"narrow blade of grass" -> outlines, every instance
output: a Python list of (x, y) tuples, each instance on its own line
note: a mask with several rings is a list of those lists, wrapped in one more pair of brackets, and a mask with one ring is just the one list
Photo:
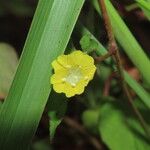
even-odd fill
[(141, 6), (149, 11), (150, 11), (150, 1), (142, 0), (135, 0), (139, 5), (140, 3), (140, 7)]
[(33, 21), (24, 49), (17, 72), (7, 98), (1, 108), (0, 113), (0, 149), (3, 150), (11, 149), (20, 150), (27, 150), (38, 125), (40, 119), (49, 95), (51, 87), (50, 82), (51, 70), (52, 72), (51, 62), (59, 55), (63, 53), (69, 40), (72, 31), (82, 6), (85, 0), (76, 0), (78, 1), (70, 0), (40, 0), (34, 17)]
[[(141, 99), (144, 104), (149, 108), (150, 108), (150, 94), (146, 92), (144, 88), (136, 81), (125, 71), (124, 72), (124, 76), (125, 80), (127, 83), (135, 92)], [(107, 53), (107, 51), (99, 41), (95, 38), (93, 34), (89, 32), (87, 28), (86, 28), (80, 24), (79, 23), (78, 28), (82, 29), (82, 36), (86, 35), (84, 34), (90, 35), (93, 40), (95, 40), (96, 43), (97, 41), (97, 49), (94, 51), (97, 52), (98, 55), (103, 55)], [(105, 62), (108, 63), (108, 61), (106, 58)]]
[(149, 0), (145, 1), (147, 0), (135, 0), (139, 6), (143, 11), (145, 15), (146, 15), (149, 20), (150, 20), (150, 1)]
[(150, 95), (146, 92), (142, 86), (139, 85), (141, 84), (139, 84), (125, 71), (124, 70), (124, 74), (126, 81), (128, 84), (136, 93), (143, 101), (145, 105), (149, 108), (150, 108)]
[[(146, 81), (150, 84), (150, 61), (146, 55), (145, 55), (144, 51), (138, 43), (126, 25), (118, 14), (117, 12), (109, 0), (105, 1), (106, 5), (110, 18), (115, 35), (115, 36), (117, 40), (124, 49), (126, 53), (130, 59), (139, 70)], [(100, 10), (99, 6), (97, 2), (97, 0), (92, 0), (92, 2), (94, 6), (100, 15)]]

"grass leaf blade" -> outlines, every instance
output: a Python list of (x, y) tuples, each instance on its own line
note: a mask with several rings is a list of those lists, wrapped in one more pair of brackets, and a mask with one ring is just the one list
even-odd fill
[[(149, 59), (144, 52), (144, 51), (134, 37), (126, 25), (118, 14), (117, 12), (109, 0), (108, 0), (106, 1), (105, 1), (108, 12), (112, 25), (115, 35), (115, 36), (117, 40), (124, 49), (126, 53), (130, 59), (139, 70), (146, 81), (150, 84), (150, 65), (150, 61)], [(92, 0), (92, 2), (95, 8), (99, 14), (101, 14), (100, 11), (99, 4), (98, 6), (97, 0)]]
[[(125, 80), (127, 83), (135, 92), (141, 99), (144, 104), (149, 108), (150, 108), (150, 103), (149, 98), (150, 100), (150, 94), (139, 84), (125, 71), (124, 72), (124, 76)], [(92, 39), (96, 41), (94, 42), (97, 42), (97, 49), (94, 51), (99, 55), (103, 55), (107, 53), (107, 51), (99, 41), (95, 38), (93, 34), (88, 31), (89, 30), (82, 25), (80, 23), (79, 26), (82, 30), (82, 36), (85, 36), (87, 34), (89, 37), (90, 35)], [(105, 62), (108, 63), (108, 61), (106, 58)]]
[(40, 0), (38, 5), (32, 25), (27, 39), (17, 72), (7, 98), (1, 108), (0, 115), (0, 150), (15, 149), (28, 149), (29, 144), (35, 132), (37, 127), (46, 103), (51, 87), (49, 80), (51, 73), (52, 69), (50, 65), (53, 60), (59, 55), (63, 53), (69, 40), (72, 31), (80, 11), (85, 0), (72, 1), (68, 0)]

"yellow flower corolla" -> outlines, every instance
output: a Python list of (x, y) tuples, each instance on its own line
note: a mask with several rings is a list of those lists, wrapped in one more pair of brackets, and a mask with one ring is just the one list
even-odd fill
[(54, 69), (54, 73), (52, 76), (50, 81), (53, 85), (53, 89), (58, 93), (65, 93), (67, 97), (71, 97), (75, 95), (76, 94), (80, 95), (79, 94), (83, 93), (85, 87), (89, 82), (89, 81), (93, 79), (94, 74), (96, 70), (96, 68), (94, 64), (94, 59), (90, 56), (83, 52), (79, 50), (77, 50), (68, 55), (60, 55), (57, 59), (52, 62), (52, 66)]

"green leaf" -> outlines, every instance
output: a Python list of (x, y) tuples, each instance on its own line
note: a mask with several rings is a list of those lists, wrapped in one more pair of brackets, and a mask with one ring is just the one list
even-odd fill
[(150, 146), (145, 138), (144, 132), (143, 130), (136, 120), (133, 119), (135, 118), (130, 118), (129, 113), (126, 117), (121, 110), (121, 105), (117, 105), (114, 103), (105, 103), (100, 109), (99, 129), (99, 131), (102, 137), (102, 139), (108, 147), (112, 150), (149, 150)]
[[(126, 53), (135, 66), (138, 68), (141, 73), (143, 77), (149, 84), (150, 86), (150, 61), (149, 59), (144, 52), (144, 51), (134, 37), (126, 25), (117, 12), (111, 3), (110, 0), (105, 1), (105, 2), (107, 9), (115, 35), (116, 38), (119, 43), (124, 49)], [(99, 6), (97, 2), (97, 0), (93, 0), (90, 2), (92, 2), (95, 8), (98, 12), (100, 15), (100, 10)]]
[[(137, 80), (136, 82), (125, 70), (124, 72), (124, 76), (125, 80), (130, 87), (132, 88), (141, 99), (144, 104), (148, 107), (150, 108), (150, 103), (149, 98), (150, 100), (150, 94), (147, 92), (145, 90), (138, 82), (137, 84)], [(84, 37), (86, 33), (89, 37), (89, 34), (92, 38), (93, 39), (98, 43), (98, 46), (96, 52), (99, 55), (103, 55), (107, 53), (107, 51), (99, 41), (89, 32), (87, 28), (86, 28), (80, 24), (81, 25), (79, 25), (82, 30), (82, 33)], [(105, 60), (106, 63), (108, 63), (108, 60)]]
[(8, 93), (10, 86), (14, 76), (14, 72), (15, 73), (18, 62), (18, 58), (16, 53), (13, 47), (5, 43), (0, 43), (0, 99), (2, 98), (4, 99)]
[(147, 16), (147, 17), (150, 21), (150, 1), (148, 0), (135, 0), (139, 6), (140, 8), (141, 6), (141, 8), (146, 16)]
[(92, 131), (94, 132), (92, 133), (97, 133), (98, 129), (97, 130), (98, 126), (98, 122), (99, 114), (99, 109), (95, 108), (96, 109), (89, 109), (83, 112), (82, 117), (82, 121), (85, 127), (86, 127)]
[(51, 146), (50, 147), (50, 143), (49, 140), (45, 139), (43, 140), (39, 140), (32, 144), (32, 146), (31, 150), (53, 150)]
[[(88, 52), (92, 52), (94, 49), (94, 51), (99, 53), (99, 55), (103, 55), (107, 53), (106, 49), (103, 47), (93, 35), (85, 29), (85, 31), (84, 29), (85, 35), (83, 32), (83, 35), (80, 41), (80, 44), (83, 50)], [(106, 62), (108, 63), (110, 62), (110, 58), (106, 59)], [(80, 27), (82, 28), (81, 24)]]
[(83, 50), (84, 51), (88, 53), (89, 53), (97, 49), (98, 45), (97, 42), (96, 42), (92, 39), (90, 35), (85, 35), (85, 37), (84, 35), (80, 41), (80, 44)]
[(53, 91), (49, 99), (48, 104), (48, 112), (50, 119), (49, 123), (50, 125), (49, 129), (50, 133), (50, 139), (52, 140), (55, 134), (56, 130), (58, 126), (61, 122), (66, 112), (67, 106), (67, 99), (64, 94), (58, 94), (54, 92)]
[(22, 150), (27, 150), (31, 141), (36, 130), (47, 101), (49, 94), (51, 89), (50, 80), (52, 69), (51, 64), (54, 59), (64, 52), (77, 19), (84, 2), (84, 0), (73, 1), (67, 0), (39, 0), (39, 2), (27, 40), (21, 58), (20, 63), (18, 68), (13, 82), (6, 100), (2, 106), (0, 112), (0, 149), (3, 150), (11, 149)]

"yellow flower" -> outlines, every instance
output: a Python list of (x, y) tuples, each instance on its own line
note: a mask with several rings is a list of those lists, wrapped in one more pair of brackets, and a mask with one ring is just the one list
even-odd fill
[(85, 86), (87, 86), (88, 82), (93, 79), (94, 74), (96, 70), (96, 68), (94, 64), (94, 59), (90, 56), (86, 54), (81, 51), (77, 50), (68, 55), (62, 55), (52, 62), (52, 65), (54, 69), (54, 73), (51, 78), (51, 84), (53, 84), (53, 89), (58, 93), (65, 93), (67, 97), (71, 97), (75, 95), (75, 94), (79, 94), (83, 93)]

